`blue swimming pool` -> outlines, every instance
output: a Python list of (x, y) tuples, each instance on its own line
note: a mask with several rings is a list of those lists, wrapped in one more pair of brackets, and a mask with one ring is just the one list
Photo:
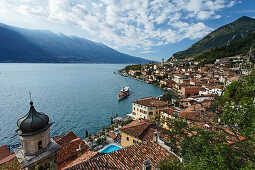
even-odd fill
[(108, 146), (104, 149), (101, 151), (99, 152), (102, 153), (109, 153), (120, 149), (122, 148), (116, 145), (110, 145)]

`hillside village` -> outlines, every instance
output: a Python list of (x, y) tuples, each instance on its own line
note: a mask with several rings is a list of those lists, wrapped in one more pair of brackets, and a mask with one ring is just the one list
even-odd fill
[[(190, 59), (180, 60), (173, 58), (169, 62), (153, 63), (149, 64), (128, 66), (119, 73), (146, 83), (151, 83), (164, 89), (168, 98), (164, 99), (162, 96), (158, 98), (150, 97), (146, 97), (132, 102), (132, 112), (124, 119), (117, 117), (112, 120), (113, 125), (108, 128), (106, 127), (98, 133), (93, 135), (89, 135), (83, 140), (77, 137), (73, 132), (69, 132), (61, 136), (52, 138), (52, 145), (56, 145), (51, 149), (50, 155), (37, 156), (41, 154), (40, 148), (44, 147), (40, 144), (39, 151), (34, 151), (38, 155), (31, 158), (21, 154), (21, 152), (27, 152), (23, 145), (12, 152), (9, 148), (4, 145), (0, 147), (1, 151), (0, 164), (3, 169), (10, 168), (14, 169), (27, 168), (34, 168), (39, 165), (44, 168), (63, 169), (90, 169), (106, 167), (110, 169), (143, 168), (154, 168), (159, 167), (162, 160), (169, 159), (174, 162), (178, 161), (182, 162), (182, 158), (179, 154), (180, 144), (183, 138), (174, 134), (178, 140), (173, 143), (171, 133), (173, 130), (173, 123), (169, 120), (183, 120), (187, 123), (188, 127), (198, 127), (210, 131), (216, 131), (215, 121), (216, 113), (212, 110), (212, 106), (217, 96), (221, 96), (228, 85), (232, 82), (237, 80), (242, 76), (250, 73), (244, 62), (245, 56), (237, 56), (217, 60), (214, 64), (209, 64), (202, 66)], [(237, 142), (233, 132), (225, 126), (217, 126), (217, 131), (221, 131), (228, 132), (227, 140), (228, 146)], [(110, 153), (100, 153), (101, 148), (110, 144), (114, 144), (120, 147), (120, 149)], [(32, 103), (29, 114), (37, 114)], [(242, 141), (246, 139), (241, 134), (237, 133), (238, 138)], [(193, 131), (191, 132), (185, 132), (188, 136), (192, 136), (197, 133)], [(21, 126), (19, 131), (24, 131)], [(52, 154), (57, 156), (53, 159)], [(36, 129), (30, 129), (31, 132)], [(220, 119), (216, 121), (220, 123)]]
[(117, 116), (111, 118), (111, 124), (94, 134), (90, 134), (86, 131), (86, 136), (83, 140), (71, 131), (58, 136), (51, 136), (50, 132), (53, 123), (47, 114), (37, 111), (32, 100), (30, 102), (30, 108), (28, 113), (23, 115), (17, 122), (18, 130), (13, 129), (19, 138), (20, 143), (16, 145), (0, 145), (0, 169), (75, 169), (141, 169), (145, 170), (160, 169), (255, 169), (255, 155), (254, 137), (255, 129), (255, 91), (254, 50), (251, 45), (249, 52), (245, 55), (241, 54), (228, 57), (215, 58), (214, 63), (207, 64), (194, 58), (178, 59), (174, 57), (165, 62), (133, 65), (127, 66), (119, 71), (120, 75), (162, 88), (166, 93), (157, 97), (148, 96), (132, 101), (132, 111), (124, 118)]

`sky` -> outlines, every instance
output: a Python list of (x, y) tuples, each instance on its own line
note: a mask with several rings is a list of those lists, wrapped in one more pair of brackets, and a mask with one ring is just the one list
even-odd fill
[(246, 16), (255, 18), (255, 0), (0, 0), (0, 22), (13, 26), (31, 29), (44, 30), (49, 30), (58, 33), (63, 33), (67, 35), (74, 35), (94, 41), (103, 43), (114, 49), (127, 54), (157, 61), (170, 58), (174, 53), (186, 49), (212, 31), (223, 25), (230, 23), (242, 16)]

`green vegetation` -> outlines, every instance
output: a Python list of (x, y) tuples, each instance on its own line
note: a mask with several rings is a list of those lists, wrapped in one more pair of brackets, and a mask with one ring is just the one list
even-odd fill
[(160, 87), (161, 88), (163, 89), (164, 87), (168, 87), (164, 84), (161, 84)]
[(165, 101), (169, 101), (169, 103), (172, 99), (172, 97), (171, 93), (167, 92), (161, 97), (161, 100)]
[(209, 34), (205, 37), (196, 43), (194, 44), (189, 48), (183, 51), (178, 52), (172, 55), (176, 58), (179, 59), (194, 57), (196, 57), (209, 50), (213, 48), (215, 48), (223, 46), (236, 41), (242, 38), (248, 34), (255, 31), (255, 19), (254, 19), (247, 17), (242, 17), (237, 20), (231, 23), (221, 27)]
[(137, 76), (141, 76), (143, 74), (140, 72), (135, 72), (135, 74), (133, 75)]
[(241, 54), (242, 55), (246, 55), (250, 49), (250, 47), (251, 47), (255, 48), (255, 32), (253, 33), (251, 33), (246, 37), (237, 41), (234, 43), (228, 46), (219, 47), (219, 48), (212, 49), (209, 51), (202, 54), (195, 58), (196, 61), (201, 61), (201, 65), (207, 64), (211, 64), (215, 62), (216, 60), (217, 59), (234, 56), (237, 55)]
[(141, 70), (141, 64), (137, 64), (139, 65), (129, 65), (124, 68), (127, 73), (129, 70)]
[(216, 114), (213, 130), (208, 130), (196, 127), (190, 127), (182, 119), (172, 120), (168, 120), (168, 125), (171, 130), (169, 132), (171, 147), (183, 160), (183, 162), (171, 162), (171, 160), (165, 160), (160, 163), (160, 169), (255, 169), (255, 122), (255, 107), (254, 103), (255, 95), (255, 70), (253, 70), (251, 75), (245, 76), (239, 80), (230, 84), (222, 96), (218, 97), (211, 108)]
[(132, 122), (134, 120), (131, 119), (129, 119), (119, 124), (122, 126), (124, 126)]
[(97, 145), (100, 145), (101, 142), (105, 142), (106, 140), (106, 138), (104, 137), (102, 138), (98, 138), (96, 142)]

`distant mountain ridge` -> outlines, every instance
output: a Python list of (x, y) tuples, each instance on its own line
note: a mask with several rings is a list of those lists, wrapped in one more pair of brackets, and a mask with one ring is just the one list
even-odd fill
[(209, 50), (213, 48), (220, 47), (225, 45), (229, 45), (236, 41), (245, 37), (250, 33), (255, 31), (255, 19), (244, 16), (233, 22), (223, 26), (210, 33), (202, 39), (187, 49), (183, 51), (178, 52), (172, 55), (176, 58), (180, 59), (192, 57), (196, 57)]
[(137, 57), (135, 57), (121, 53), (101, 43), (95, 42), (85, 39), (73, 36), (67, 36), (63, 34), (56, 34), (52, 32), (48, 31), (32, 30), (14, 27), (3, 24), (0, 24), (0, 62), (15, 62), (21, 63), (25, 62), (34, 63), (148, 63), (152, 61)]

